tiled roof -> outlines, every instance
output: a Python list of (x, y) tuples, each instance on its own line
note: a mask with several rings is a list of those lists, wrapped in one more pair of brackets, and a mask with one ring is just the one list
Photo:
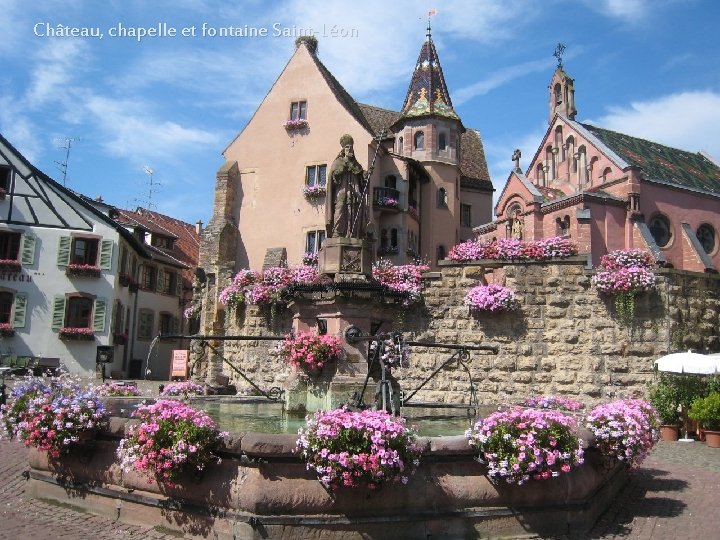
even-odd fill
[(554, 201), (562, 198), (566, 196), (566, 195), (563, 191), (559, 189), (542, 186), (538, 186), (538, 190), (539, 190), (543, 197), (543, 201), (546, 202)]
[(628, 164), (641, 167), (646, 180), (676, 185), (682, 187), (716, 194), (720, 194), (720, 168), (708, 158), (699, 153), (694, 153), (674, 148), (650, 141), (608, 130), (587, 124), (580, 124), (592, 133), (603, 143), (625, 160)]
[(459, 120), (458, 116), (453, 109), (451, 100), (437, 53), (428, 28), (428, 34), (421, 48), (402, 109), (402, 117), (416, 117), (430, 115), (436, 115)]
[(168, 249), (146, 245), (146, 249), (151, 252), (153, 257), (172, 263), (179, 263), (187, 267), (183, 272), (183, 277), (187, 282), (192, 282), (194, 271), (198, 264), (200, 241), (195, 226), (174, 218), (143, 208), (138, 208), (134, 211), (126, 210), (120, 210), (119, 222), (134, 226), (139, 226), (148, 231), (168, 237), (176, 239), (174, 243), (175, 249)]
[(390, 127), (400, 116), (399, 112), (389, 110), (366, 104), (359, 103), (358, 106), (366, 121), (370, 126), (373, 133), (377, 133), (383, 129), (387, 129), (390, 134)]

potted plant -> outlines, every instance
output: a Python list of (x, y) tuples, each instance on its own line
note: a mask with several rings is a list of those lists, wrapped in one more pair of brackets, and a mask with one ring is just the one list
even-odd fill
[(696, 420), (704, 428), (707, 447), (720, 448), (720, 393), (714, 392), (706, 397), (695, 399), (692, 404), (689, 410), (688, 415), (691, 419)]
[(318, 335), (313, 332), (301, 332), (296, 335), (289, 334), (279, 346), (279, 353), (283, 360), (296, 368), (303, 370), (306, 374), (315, 375), (319, 374), (326, 365), (333, 363), (342, 358), (344, 353), (341, 341), (338, 337), (327, 335)]
[(678, 440), (679, 434), (679, 427), (681, 420), (679, 411), (682, 404), (681, 385), (677, 385), (677, 377), (662, 373), (658, 381), (648, 389), (648, 400), (654, 407), (657, 412), (660, 419), (660, 434), (661, 440), (670, 441), (674, 441)]

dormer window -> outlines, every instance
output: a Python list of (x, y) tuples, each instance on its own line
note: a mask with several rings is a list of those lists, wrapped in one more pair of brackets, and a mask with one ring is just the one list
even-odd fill
[(151, 241), (151, 245), (161, 248), (173, 250), (174, 246), (174, 240), (173, 238), (155, 235), (153, 235)]

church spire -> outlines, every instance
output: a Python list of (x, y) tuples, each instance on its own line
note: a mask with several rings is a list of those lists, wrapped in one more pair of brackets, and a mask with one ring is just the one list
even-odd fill
[(451, 100), (437, 53), (432, 38), (430, 23), (428, 19), (426, 38), (421, 48), (402, 109), (401, 118), (406, 118), (436, 115), (459, 120), (458, 116), (453, 109)]
[(552, 123), (556, 113), (558, 113), (574, 121), (577, 111), (575, 107), (574, 88), (574, 81), (563, 69), (562, 57), (566, 48), (564, 44), (559, 43), (556, 48), (553, 55), (557, 60), (557, 66), (550, 83), (549, 88), (549, 95), (550, 99), (549, 108), (549, 123)]

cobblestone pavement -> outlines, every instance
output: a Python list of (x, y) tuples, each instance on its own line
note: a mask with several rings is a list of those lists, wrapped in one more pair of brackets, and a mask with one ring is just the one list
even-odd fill
[[(580, 536), (563, 537), (557, 540), (608, 539), (622, 538), (635, 539), (672, 540), (685, 537), (704, 539), (720, 537), (720, 510), (717, 503), (720, 490), (720, 449), (711, 449), (700, 443), (673, 443), (661, 442), (656, 447), (641, 469), (633, 474), (630, 481), (590, 533)], [(69, 507), (38, 500), (25, 500), (24, 495), (25, 486), (26, 450), (18, 443), (0, 440), (0, 540), (96, 539), (100, 540), (125, 538), (150, 539), (177, 539), (178, 535), (153, 528), (127, 525), (81, 511), (76, 507)]]

